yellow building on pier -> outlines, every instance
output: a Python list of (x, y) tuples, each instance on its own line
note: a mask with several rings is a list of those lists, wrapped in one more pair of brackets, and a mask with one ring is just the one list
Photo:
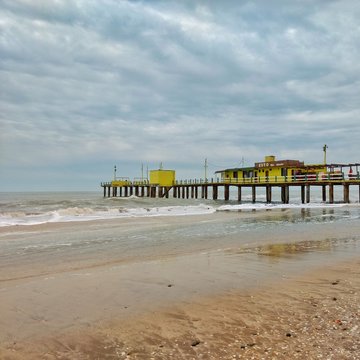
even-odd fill
[(283, 182), (295, 181), (312, 178), (316, 179), (320, 176), (325, 175), (327, 171), (326, 165), (322, 164), (318, 164), (306, 165), (302, 162), (298, 160), (276, 160), (275, 155), (265, 156), (264, 161), (255, 163), (254, 166), (250, 167), (235, 168), (216, 171), (216, 173), (221, 175), (221, 180), (225, 182), (253, 182)]
[(151, 170), (150, 173), (150, 185), (169, 186), (173, 186), (175, 183), (175, 170), (169, 170), (159, 169), (157, 170)]

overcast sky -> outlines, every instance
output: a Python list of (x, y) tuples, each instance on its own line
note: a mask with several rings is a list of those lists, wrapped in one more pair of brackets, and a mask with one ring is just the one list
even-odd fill
[(208, 159), (210, 174), (219, 169), (252, 164), (270, 153), (281, 159), (298, 159), (310, 163), (323, 162), (323, 144), (328, 144), (327, 162), (360, 162), (360, 1), (302, 0), (205, 1), (35, 0), (0, 0), (0, 91), (0, 191), (47, 190), (100, 190), (99, 182), (112, 179), (114, 164), (118, 169), (117, 176), (141, 177), (141, 164), (150, 169), (158, 168), (161, 161), (165, 168), (177, 170), (177, 178), (199, 178), (204, 176), (204, 158)]

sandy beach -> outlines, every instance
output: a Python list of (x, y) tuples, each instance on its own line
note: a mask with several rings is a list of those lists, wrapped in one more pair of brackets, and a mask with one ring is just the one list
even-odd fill
[(64, 333), (53, 334), (32, 340), (3, 344), (0, 353), (1, 359), (253, 359), (287, 359), (291, 358), (328, 359), (358, 359), (360, 348), (360, 260), (319, 270), (288, 281), (284, 281), (279, 285), (269, 287), (265, 286), (255, 291), (227, 293), (221, 296), (197, 298), (191, 301), (147, 312), (143, 314), (116, 321), (91, 325)]
[[(10, 360), (25, 359), (264, 359), (359, 359), (360, 343), (360, 260), (358, 256), (358, 225), (349, 226), (345, 223), (327, 223), (313, 226), (308, 224), (292, 234), (293, 243), (289, 243), (287, 231), (273, 229), (265, 240), (259, 241), (260, 234), (255, 231), (243, 233), (245, 241), (239, 245), (230, 235), (219, 242), (227, 245), (220, 248), (217, 234), (204, 245), (199, 241), (193, 245), (150, 252), (144, 248), (130, 257), (103, 253), (96, 247), (92, 256), (77, 251), (62, 252), (53, 250), (39, 256), (39, 250), (29, 257), (9, 257), (7, 264), (2, 264), (0, 287), (1, 310), (0, 327), (0, 359)], [(24, 238), (43, 235), (48, 238), (61, 232), (62, 238), (88, 230), (95, 234), (101, 228), (119, 234), (138, 234), (139, 229), (166, 232), (176, 225), (176, 229), (219, 221), (244, 220), (253, 215), (232, 213), (167, 219), (155, 218), (150, 219), (69, 224), (49, 224), (43, 226), (2, 230), (1, 241), (10, 243), (25, 233)], [(255, 215), (265, 221), (269, 214), (261, 213)]]

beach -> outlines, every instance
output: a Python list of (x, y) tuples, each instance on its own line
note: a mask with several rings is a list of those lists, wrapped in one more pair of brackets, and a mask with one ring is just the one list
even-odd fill
[(63, 221), (21, 226), (17, 225), (0, 227), (0, 295), (1, 307), (0, 330), (0, 359), (15, 359), (286, 359), (290, 358), (329, 359), (358, 359), (360, 332), (360, 276), (360, 230), (358, 206), (324, 207), (312, 209), (299, 208), (237, 211), (208, 211), (202, 214), (116, 218), (88, 221)]

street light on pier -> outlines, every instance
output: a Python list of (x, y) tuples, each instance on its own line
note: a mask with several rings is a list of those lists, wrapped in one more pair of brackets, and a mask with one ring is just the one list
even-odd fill
[(326, 166), (326, 152), (328, 147), (326, 144), (323, 146), (324, 156), (324, 163)]

